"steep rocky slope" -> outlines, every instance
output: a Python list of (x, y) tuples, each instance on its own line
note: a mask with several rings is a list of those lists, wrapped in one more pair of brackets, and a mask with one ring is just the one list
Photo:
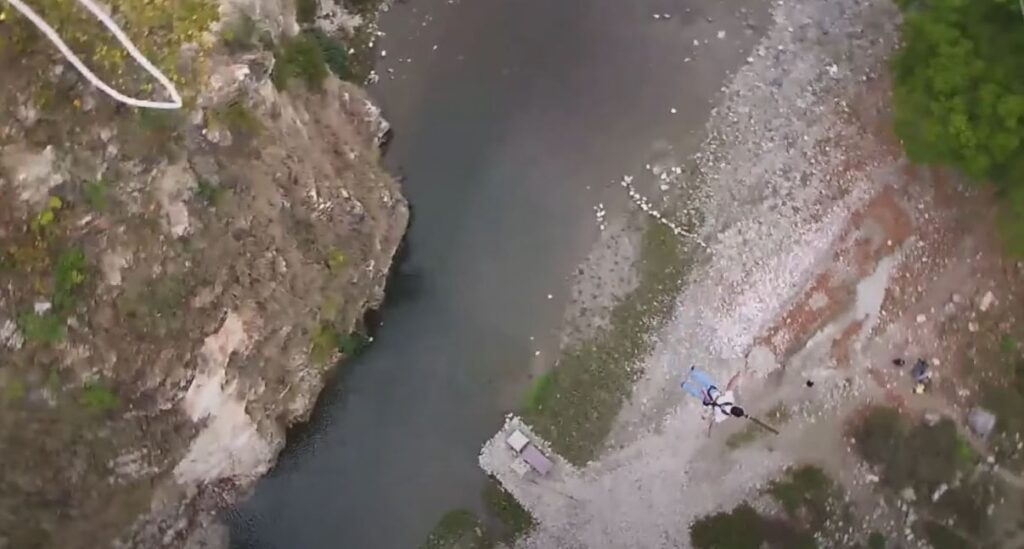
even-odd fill
[[(408, 209), (396, 183), (378, 166), (378, 147), (387, 125), (360, 89), (325, 73), (324, 60), (335, 70), (344, 57), (335, 38), (350, 42), (367, 33), (342, 7), (305, 3), (299, 12), (319, 11), (321, 54), (301, 49), (316, 41), (298, 42), (295, 6), (279, 0), (235, 1), (217, 5), (201, 0), (160, 2), (110, 1), (111, 11), (141, 48), (181, 87), (187, 105), (178, 112), (139, 111), (119, 106), (87, 83), (5, 3), (0, 10), (0, 205), (0, 548), (67, 547), (175, 547), (225, 544), (224, 530), (214, 524), (213, 512), (236, 498), (270, 466), (283, 444), (285, 427), (307, 417), (326, 374), (339, 356), (358, 347), (361, 316), (381, 301), (386, 275), (407, 223)], [(70, 2), (41, 0), (32, 3), (97, 71), (124, 90), (153, 97), (153, 87), (83, 11)]]

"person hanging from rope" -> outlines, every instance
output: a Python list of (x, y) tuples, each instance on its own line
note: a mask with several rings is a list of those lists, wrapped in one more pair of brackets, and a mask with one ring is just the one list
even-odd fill
[(708, 437), (710, 435), (713, 425), (731, 418), (745, 418), (774, 433), (779, 434), (774, 428), (751, 416), (747, 415), (744, 409), (735, 403), (735, 390), (740, 375), (739, 371), (729, 380), (724, 392), (719, 389), (710, 375), (701, 370), (691, 367), (687, 379), (680, 385), (683, 389), (693, 396), (700, 399), (704, 406), (711, 409), (711, 416), (708, 429)]
[(711, 416), (708, 429), (709, 437), (713, 425), (731, 418), (741, 418), (746, 417), (744, 409), (735, 403), (735, 386), (739, 378), (739, 372), (732, 377), (726, 386), (724, 392), (717, 386), (708, 373), (691, 366), (687, 380), (682, 383), (682, 388), (695, 397), (700, 398), (704, 406), (711, 409)]

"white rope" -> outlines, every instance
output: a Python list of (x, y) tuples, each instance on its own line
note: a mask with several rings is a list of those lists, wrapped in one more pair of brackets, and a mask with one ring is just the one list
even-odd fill
[(131, 56), (136, 61), (161, 84), (171, 97), (171, 101), (155, 101), (132, 98), (125, 95), (112, 88), (88, 68), (71, 50), (52, 27), (34, 11), (20, 0), (6, 0), (27, 18), (50, 40), (75, 68), (95, 86), (117, 101), (136, 107), (158, 109), (177, 109), (182, 107), (182, 99), (170, 80), (141, 53), (113, 20), (91, 0), (77, 0), (88, 10), (110, 31), (125, 48)]

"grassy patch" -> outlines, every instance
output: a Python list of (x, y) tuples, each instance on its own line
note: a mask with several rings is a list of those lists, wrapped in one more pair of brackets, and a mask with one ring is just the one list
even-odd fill
[(63, 202), (58, 196), (50, 196), (44, 209), (37, 214), (30, 222), (31, 229), (41, 238), (49, 237), (49, 232), (56, 223), (58, 213), (63, 207)]
[(345, 265), (346, 257), (343, 252), (337, 249), (331, 249), (327, 254), (326, 262), (328, 269), (332, 272), (336, 273), (340, 272), (343, 266)]
[(40, 315), (33, 313), (25, 313), (18, 316), (17, 324), (27, 342), (51, 345), (60, 344), (66, 338), (66, 323), (65, 318), (51, 311)]
[(183, 115), (178, 111), (150, 109), (136, 109), (133, 116), (122, 118), (117, 131), (123, 137), (119, 141), (124, 144), (123, 152), (131, 158), (152, 161), (163, 158), (174, 151), (176, 146), (181, 142), (181, 129), (185, 121)]
[(645, 230), (638, 262), (639, 285), (614, 307), (610, 316), (610, 327), (592, 340), (566, 352), (546, 379), (536, 381), (532, 387), (522, 414), (540, 436), (549, 441), (555, 451), (574, 464), (581, 465), (595, 457), (626, 397), (635, 378), (637, 362), (652, 350), (651, 333), (664, 325), (672, 313), (675, 297), (682, 288), (687, 265), (682, 243), (669, 229), (658, 223), (650, 222)]
[(252, 137), (258, 135), (262, 130), (262, 123), (242, 101), (236, 99), (210, 112), (210, 124), (225, 127), (235, 135), (241, 137)]
[(100, 212), (105, 211), (109, 206), (108, 187), (105, 181), (100, 180), (85, 183), (83, 187), (83, 192), (86, 202), (92, 210)]
[(934, 549), (970, 549), (974, 546), (953, 530), (946, 526), (934, 521), (927, 521), (924, 526), (925, 537)]
[(313, 364), (326, 367), (336, 352), (340, 352), (343, 357), (350, 358), (358, 355), (365, 350), (369, 343), (369, 339), (363, 334), (357, 331), (344, 335), (340, 334), (331, 322), (322, 322), (314, 331), (311, 337), (310, 358)]
[(1000, 339), (1000, 350), (1005, 354), (1011, 356), (1018, 352), (1019, 344), (1016, 338), (1009, 334), (1004, 334)]
[(500, 520), (505, 529), (497, 538), (497, 540), (510, 545), (531, 530), (535, 524), (535, 519), (512, 495), (505, 490), (497, 480), (490, 478), (484, 488), (484, 501), (491, 513)]
[(78, 248), (70, 248), (60, 253), (53, 264), (53, 272), (50, 291), (51, 309), (43, 313), (26, 312), (18, 316), (18, 325), (27, 342), (53, 345), (62, 342), (66, 336), (66, 320), (77, 304), (78, 288), (85, 282), (87, 274), (87, 266), (84, 252)]
[(272, 76), (272, 80), (278, 89), (284, 89), (290, 80), (295, 79), (303, 80), (310, 89), (321, 90), (324, 82), (328, 75), (328, 70), (322, 49), (314, 34), (303, 32), (292, 37), (286, 38), (275, 52), (275, 63)]
[(327, 321), (317, 326), (314, 330), (311, 336), (310, 353), (310, 360), (316, 365), (322, 366), (327, 365), (338, 349), (339, 345), (339, 337), (337, 332), (333, 325)]
[(160, 137), (175, 133), (180, 126), (181, 120), (179, 115), (173, 111), (152, 109), (141, 109), (136, 112), (136, 122), (138, 126), (150, 134)]
[(879, 532), (875, 531), (870, 534), (867, 541), (867, 545), (868, 549), (886, 549), (887, 545), (884, 535)]
[(489, 545), (483, 527), (478, 519), (471, 511), (463, 509), (457, 509), (448, 512), (441, 518), (424, 543), (420, 545), (420, 549), (486, 549)]
[(548, 398), (548, 394), (554, 389), (554, 371), (548, 371), (534, 378), (529, 387), (523, 399), (523, 407), (527, 409), (539, 409), (543, 402)]
[(350, 80), (353, 76), (349, 66), (349, 59), (348, 50), (343, 43), (335, 39), (318, 29), (312, 29), (307, 31), (317, 43), (321, 50), (325, 62), (330, 71), (335, 74), (338, 78), (345, 80)]
[[(734, 433), (729, 436), (726, 441), (727, 448), (736, 449), (751, 443), (760, 438), (766, 433), (765, 429), (749, 421), (741, 430)], [(787, 422), (791, 417), (791, 413), (788, 407), (784, 403), (779, 403), (770, 410), (764, 415), (764, 420), (769, 424), (777, 427)]]
[(206, 180), (198, 180), (195, 194), (203, 203), (212, 208), (216, 208), (222, 205), (225, 197), (227, 193), (227, 189), (219, 185), (213, 184)]
[(22, 380), (9, 377), (3, 389), (3, 397), (5, 402), (13, 404), (21, 402), (27, 393), (26, 386)]
[(761, 438), (763, 429), (755, 424), (746, 424), (741, 430), (731, 434), (726, 441), (726, 446), (731, 449), (736, 449), (748, 445)]
[(87, 383), (83, 388), (79, 399), (79, 403), (88, 410), (95, 412), (105, 412), (114, 410), (120, 406), (120, 401), (116, 394), (108, 387), (99, 382)]
[(46, 380), (45, 386), (51, 393), (55, 394), (59, 392), (62, 386), (62, 383), (59, 371), (55, 368), (50, 370)]

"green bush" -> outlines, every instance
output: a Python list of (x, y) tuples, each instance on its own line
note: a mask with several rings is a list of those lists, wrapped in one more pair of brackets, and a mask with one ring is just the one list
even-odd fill
[(729, 512), (720, 512), (700, 518), (691, 525), (690, 532), (691, 544), (697, 549), (761, 549), (765, 547), (773, 549), (814, 549), (818, 546), (811, 532), (794, 527), (789, 521), (762, 516), (747, 503), (742, 503)]
[(253, 135), (262, 132), (262, 125), (260, 121), (242, 101), (236, 99), (213, 111), (211, 118), (215, 123), (223, 124), (232, 132), (237, 135)]
[(501, 522), (505, 529), (499, 540), (510, 545), (532, 529), (535, 524), (535, 519), (512, 495), (505, 490), (497, 480), (491, 477), (485, 485), (484, 490), (484, 500), (488, 508)]
[(990, 517), (988, 513), (989, 506), (998, 503), (1000, 496), (995, 479), (988, 475), (978, 475), (948, 490), (935, 502), (932, 517), (953, 524), (963, 532), (973, 536), (984, 537), (990, 524)]
[(464, 509), (455, 509), (442, 516), (438, 523), (428, 536), (427, 540), (421, 545), (419, 549), (484, 549), (490, 545), (487, 539), (483, 528), (478, 519), (471, 511)]
[(62, 200), (56, 196), (50, 196), (44, 209), (33, 218), (30, 224), (31, 227), (38, 235), (45, 236), (57, 221), (57, 215), (64, 205)]
[(330, 70), (340, 79), (351, 79), (352, 75), (349, 66), (348, 51), (345, 45), (339, 41), (327, 35), (319, 29), (312, 29), (306, 32), (312, 36), (320, 46), (325, 62)]
[(169, 110), (151, 109), (139, 109), (135, 112), (138, 124), (142, 128), (149, 134), (159, 138), (166, 137), (176, 132), (181, 125), (182, 119), (179, 114)]
[(337, 347), (344, 357), (350, 358), (356, 356), (366, 349), (369, 343), (369, 339), (363, 334), (359, 332), (354, 332), (337, 338)]
[(235, 20), (225, 23), (220, 35), (221, 42), (227, 47), (229, 51), (237, 53), (253, 48), (257, 43), (257, 36), (258, 28), (254, 20), (250, 15), (243, 13), (238, 16)]
[(214, 184), (206, 180), (198, 180), (195, 194), (200, 200), (208, 206), (214, 208), (219, 207), (222, 203), (227, 191), (224, 187)]
[(973, 178), (992, 181), (1001, 187), (1004, 211), (1000, 222), (1009, 250), (1024, 253), (1024, 160), (1024, 36), (1020, 6), (1016, 0), (897, 0), (903, 14), (903, 45), (893, 58), (895, 129), (911, 159), (918, 162), (939, 163), (954, 166)]
[(318, 0), (296, 0), (296, 18), (298, 23), (305, 25), (313, 24), (318, 11)]
[(353, 11), (359, 13), (374, 13), (375, 11), (382, 2), (381, 0), (347, 0), (343, 3)]
[(867, 541), (868, 549), (886, 549), (886, 541), (884, 536), (879, 532), (875, 531), (870, 534)]
[(729, 512), (720, 512), (701, 518), (692, 525), (690, 529), (691, 544), (698, 549), (760, 549), (765, 541), (764, 535), (759, 526), (763, 518), (749, 504), (743, 503)]
[(291, 79), (299, 79), (304, 81), (311, 89), (318, 90), (322, 89), (323, 83), (328, 75), (328, 71), (322, 50), (317, 40), (311, 33), (303, 32), (295, 36), (285, 39), (275, 53), (275, 65), (273, 70), (272, 79), (277, 89), (283, 89)]
[(3, 391), (4, 401), (8, 403), (18, 403), (24, 398), (27, 392), (26, 386), (22, 380), (9, 378), (7, 381)]
[(339, 337), (337, 331), (331, 323), (326, 322), (317, 326), (311, 337), (310, 360), (317, 365), (326, 365), (333, 354), (339, 347)]
[(327, 254), (326, 262), (329, 270), (335, 273), (340, 272), (346, 261), (346, 257), (342, 251), (337, 249), (331, 249)]
[(1024, 33), (1019, 32), (1023, 23), (1018, 2), (1009, 0), (897, 0), (904, 13), (903, 46), (894, 58), (896, 128), (913, 160), (953, 164), (974, 177), (1000, 179), (1007, 174), (1024, 175), (1024, 144), (1020, 137), (1024, 124)]
[(971, 463), (965, 464), (961, 442), (956, 425), (951, 419), (945, 418), (933, 426), (922, 423), (915, 426), (910, 432), (906, 443), (905, 468), (909, 484), (914, 486), (919, 493), (930, 494), (942, 484), (953, 481), (960, 467)]
[(854, 430), (853, 435), (858, 453), (868, 462), (881, 468), (882, 481), (892, 489), (913, 488), (919, 495), (932, 493), (940, 484), (952, 482), (957, 473), (973, 465), (973, 451), (959, 435), (956, 424), (946, 417), (933, 426), (922, 422), (910, 428), (895, 409), (880, 407), (870, 410), (864, 419)]
[(972, 545), (961, 536), (949, 528), (935, 521), (927, 521), (924, 526), (925, 536), (934, 549), (971, 549)]
[(884, 464), (900, 443), (906, 433), (906, 427), (902, 418), (896, 409), (885, 407), (875, 407), (870, 410), (855, 430), (853, 434), (858, 452), (867, 462), (878, 465)]
[(49, 373), (45, 385), (47, 389), (53, 393), (56, 393), (60, 391), (62, 383), (59, 371), (56, 369), (52, 369)]
[(59, 314), (67, 314), (75, 305), (75, 290), (85, 282), (87, 269), (84, 251), (77, 248), (72, 248), (61, 253), (58, 257), (54, 272), (54, 284), (52, 302), (54, 310)]
[(105, 412), (113, 410), (119, 407), (120, 403), (119, 399), (115, 393), (109, 388), (102, 384), (97, 382), (88, 383), (83, 387), (79, 402), (82, 406), (92, 411), (99, 412)]
[(999, 385), (991, 384), (984, 387), (983, 398), (985, 406), (993, 411), (997, 417), (996, 429), (998, 436), (1008, 438), (1015, 445), (1013, 440), (1018, 433), (1024, 433), (1024, 392), (1011, 385)]
[(109, 205), (107, 184), (102, 180), (96, 180), (98, 181), (88, 182), (84, 185), (83, 190), (86, 200), (90, 208), (96, 211), (105, 211)]
[(51, 311), (40, 315), (28, 312), (18, 316), (18, 325), (26, 341), (45, 344), (57, 344), (63, 341), (66, 336), (65, 318)]
[(790, 519), (806, 521), (808, 526), (814, 529), (820, 528), (828, 518), (828, 504), (833, 492), (832, 482), (821, 468), (809, 465), (805, 465), (788, 471), (783, 479), (772, 481), (769, 486), (767, 491), (781, 506)]
[(66, 336), (66, 318), (75, 307), (77, 298), (76, 291), (86, 280), (87, 267), (84, 252), (78, 248), (72, 248), (62, 252), (56, 259), (52, 281), (51, 310), (41, 314), (31, 312), (23, 313), (17, 317), (19, 328), (27, 341), (36, 343), (55, 344), (62, 342)]

